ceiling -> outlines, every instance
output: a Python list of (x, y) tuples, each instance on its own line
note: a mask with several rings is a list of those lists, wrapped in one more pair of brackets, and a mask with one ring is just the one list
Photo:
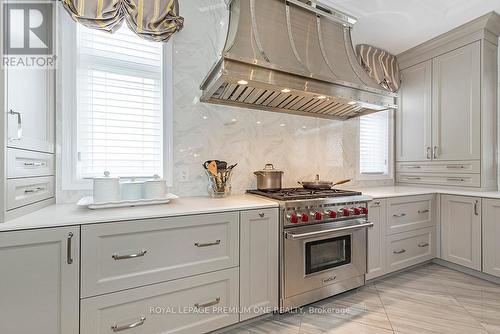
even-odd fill
[(491, 11), (495, 11), (500, 14), (500, 0), (320, 0), (320, 2), (343, 11), (357, 17), (358, 21), (353, 30), (353, 41), (355, 45), (365, 43), (384, 49), (393, 54), (397, 54), (439, 35)]

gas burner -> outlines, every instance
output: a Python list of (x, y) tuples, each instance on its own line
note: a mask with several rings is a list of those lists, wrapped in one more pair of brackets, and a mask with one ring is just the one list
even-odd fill
[(247, 190), (247, 194), (248, 193), (254, 194), (282, 201), (293, 200), (312, 199), (323, 198), (361, 195), (360, 192), (345, 190), (336, 189), (314, 190), (307, 189), (301, 188), (284, 188), (284, 189), (273, 191)]

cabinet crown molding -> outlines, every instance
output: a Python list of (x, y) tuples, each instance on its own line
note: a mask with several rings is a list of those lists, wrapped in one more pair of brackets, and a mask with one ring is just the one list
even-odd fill
[(440, 35), (403, 52), (397, 55), (397, 57), (401, 70), (419, 63), (433, 58), (476, 41), (481, 40), (485, 40), (497, 46), (500, 33), (500, 15), (493, 11)]

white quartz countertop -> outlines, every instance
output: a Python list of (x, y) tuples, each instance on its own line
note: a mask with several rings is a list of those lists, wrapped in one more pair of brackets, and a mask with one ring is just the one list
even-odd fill
[(369, 187), (355, 190), (363, 192), (363, 194), (368, 195), (376, 199), (385, 198), (408, 196), (431, 194), (444, 194), (476, 197), (500, 199), (500, 192), (496, 191), (483, 191), (467, 190), (451, 189), (435, 187), (423, 187), (401, 186), (384, 186), (382, 187)]
[(122, 221), (153, 218), (178, 216), (224, 212), (278, 207), (278, 203), (261, 197), (249, 195), (235, 195), (224, 198), (216, 199), (205, 197), (189, 197), (176, 199), (167, 204), (125, 208), (120, 208), (91, 210), (79, 207), (75, 204), (55, 204), (21, 217), (0, 224), (0, 232), (5, 231), (51, 227)]
[[(79, 207), (75, 204), (55, 204), (21, 217), (0, 224), (0, 232), (7, 231), (64, 226), (111, 222), (177, 216), (258, 209), (278, 207), (278, 202), (254, 195), (234, 195), (226, 198), (216, 199), (205, 197), (189, 197), (172, 200), (169, 204), (137, 207), (93, 210)], [(432, 194), (445, 194), (500, 199), (500, 191), (481, 191), (450, 189), (435, 187), (397, 186), (384, 186), (355, 189), (375, 199)]]

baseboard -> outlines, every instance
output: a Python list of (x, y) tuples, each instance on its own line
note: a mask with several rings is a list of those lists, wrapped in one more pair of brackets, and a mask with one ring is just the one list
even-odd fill
[(483, 279), (490, 282), (495, 283), (500, 285), (500, 278), (495, 276), (478, 271), (449, 262), (441, 259), (436, 258), (432, 260), (433, 263), (461, 272), (478, 278)]
[(409, 271), (427, 264), (432, 263), (433, 260), (429, 260), (427, 261), (410, 266), (393, 272), (388, 273), (384, 275), (376, 277), (366, 281), (367, 284), (373, 283), (390, 277), (404, 272)]
[(492, 275), (481, 272), (446, 261), (438, 258), (434, 258), (434, 259), (424, 262), (393, 272), (371, 279), (366, 281), (367, 284), (372, 283), (385, 279), (403, 272), (409, 271), (421, 266), (431, 263), (437, 264), (448, 268), (454, 270), (494, 283), (500, 285), (500, 278)]

